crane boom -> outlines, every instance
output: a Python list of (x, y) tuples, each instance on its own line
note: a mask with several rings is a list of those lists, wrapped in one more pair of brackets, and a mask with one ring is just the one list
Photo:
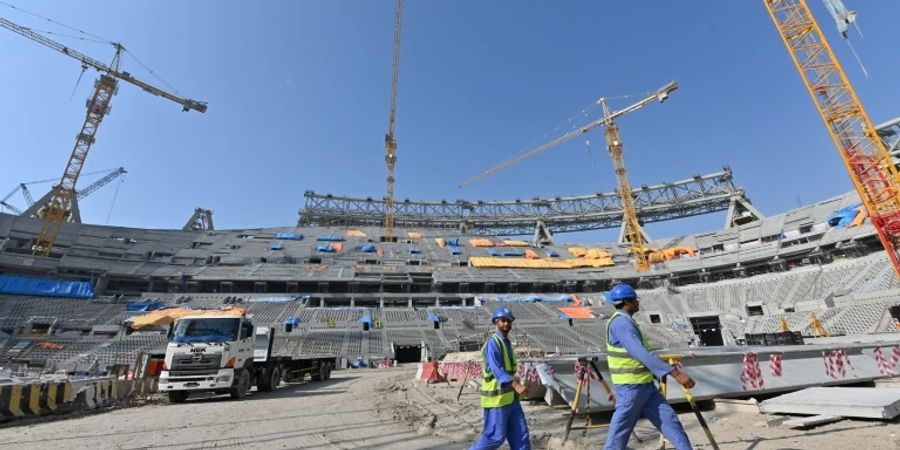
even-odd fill
[[(132, 84), (151, 94), (162, 97), (182, 105), (183, 111), (195, 110), (204, 113), (207, 109), (207, 103), (180, 97), (135, 78), (129, 73), (109, 66), (97, 60), (38, 33), (29, 28), (16, 24), (0, 16), (0, 26), (40, 44), (64, 54), (81, 62), (83, 66), (91, 67), (100, 72)], [(118, 44), (114, 44), (118, 49), (123, 48)]]
[(119, 167), (108, 174), (92, 183), (82, 190), (78, 190), (76, 196), (77, 200), (81, 200), (127, 172), (123, 167)]
[(497, 172), (542, 153), (583, 134), (596, 127), (608, 125), (612, 120), (637, 110), (655, 101), (664, 101), (670, 93), (678, 88), (677, 82), (672, 81), (643, 99), (625, 108), (610, 113), (610, 114), (587, 124), (575, 130), (570, 131), (555, 139), (523, 153), (497, 165), (477, 175), (463, 181), (458, 186), (462, 188), (480, 181)]
[(402, 18), (403, 0), (396, 0), (395, 17), (395, 24), (393, 38), (392, 63), (392, 80), (388, 130), (385, 136), (385, 160), (387, 168), (385, 207), (385, 223), (384, 240), (390, 242), (394, 240), (394, 192), (396, 153), (397, 142), (394, 135), (396, 110), (396, 102), (398, 86), (399, 70), (400, 45)]
[(900, 175), (890, 155), (863, 107), (846, 75), (813, 16), (805, 0), (764, 0), (764, 4), (786, 46), (791, 57), (840, 155), (897, 275), (900, 276)]

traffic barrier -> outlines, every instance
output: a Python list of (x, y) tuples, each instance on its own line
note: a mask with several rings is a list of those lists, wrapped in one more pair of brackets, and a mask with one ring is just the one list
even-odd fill
[(748, 390), (748, 388), (757, 389), (762, 389), (764, 385), (764, 382), (759, 365), (758, 353), (754, 352), (745, 352), (743, 358), (742, 367), (742, 371), (739, 378), (743, 390)]
[(774, 377), (778, 377), (782, 376), (782, 367), (783, 353), (774, 353), (769, 355), (769, 364), (771, 375)]

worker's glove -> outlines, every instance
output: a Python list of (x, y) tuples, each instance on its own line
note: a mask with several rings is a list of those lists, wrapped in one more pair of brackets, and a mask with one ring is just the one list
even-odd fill
[(669, 375), (676, 380), (680, 384), (684, 387), (689, 389), (694, 387), (695, 383), (693, 379), (685, 373), (675, 368)]

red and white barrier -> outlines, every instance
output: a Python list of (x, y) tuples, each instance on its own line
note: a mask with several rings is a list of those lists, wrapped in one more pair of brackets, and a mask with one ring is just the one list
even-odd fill
[(853, 367), (850, 361), (846, 350), (838, 349), (839, 350), (823, 351), (823, 356), (825, 367), (825, 373), (833, 379), (837, 380), (837, 379), (846, 377), (846, 366), (848, 366), (852, 369)]
[(774, 377), (778, 377), (782, 376), (782, 367), (783, 353), (774, 353), (769, 355), (769, 364), (771, 375)]
[[(454, 362), (444, 362), (440, 364), (441, 372), (450, 380), (458, 380), (480, 378), (482, 370), (480, 362), (470, 361), (458, 361)], [(468, 377), (465, 376), (468, 370)]]
[(763, 377), (759, 365), (758, 353), (754, 352), (748, 352), (744, 354), (742, 366), (742, 372), (740, 376), (741, 385), (743, 390), (748, 390), (748, 387), (755, 389), (762, 389), (764, 385)]
[(880, 347), (875, 347), (874, 352), (875, 358), (880, 372), (882, 375), (889, 376), (893, 375), (893, 370), (895, 366), (894, 360), (889, 360), (885, 358)]

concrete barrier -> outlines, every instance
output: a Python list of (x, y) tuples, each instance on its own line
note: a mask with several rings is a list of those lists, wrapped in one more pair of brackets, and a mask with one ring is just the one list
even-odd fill
[(0, 422), (30, 417), (67, 413), (80, 410), (90, 410), (130, 401), (139, 397), (146, 397), (155, 392), (155, 380), (115, 380), (110, 378), (67, 381), (38, 381), (0, 386)]

